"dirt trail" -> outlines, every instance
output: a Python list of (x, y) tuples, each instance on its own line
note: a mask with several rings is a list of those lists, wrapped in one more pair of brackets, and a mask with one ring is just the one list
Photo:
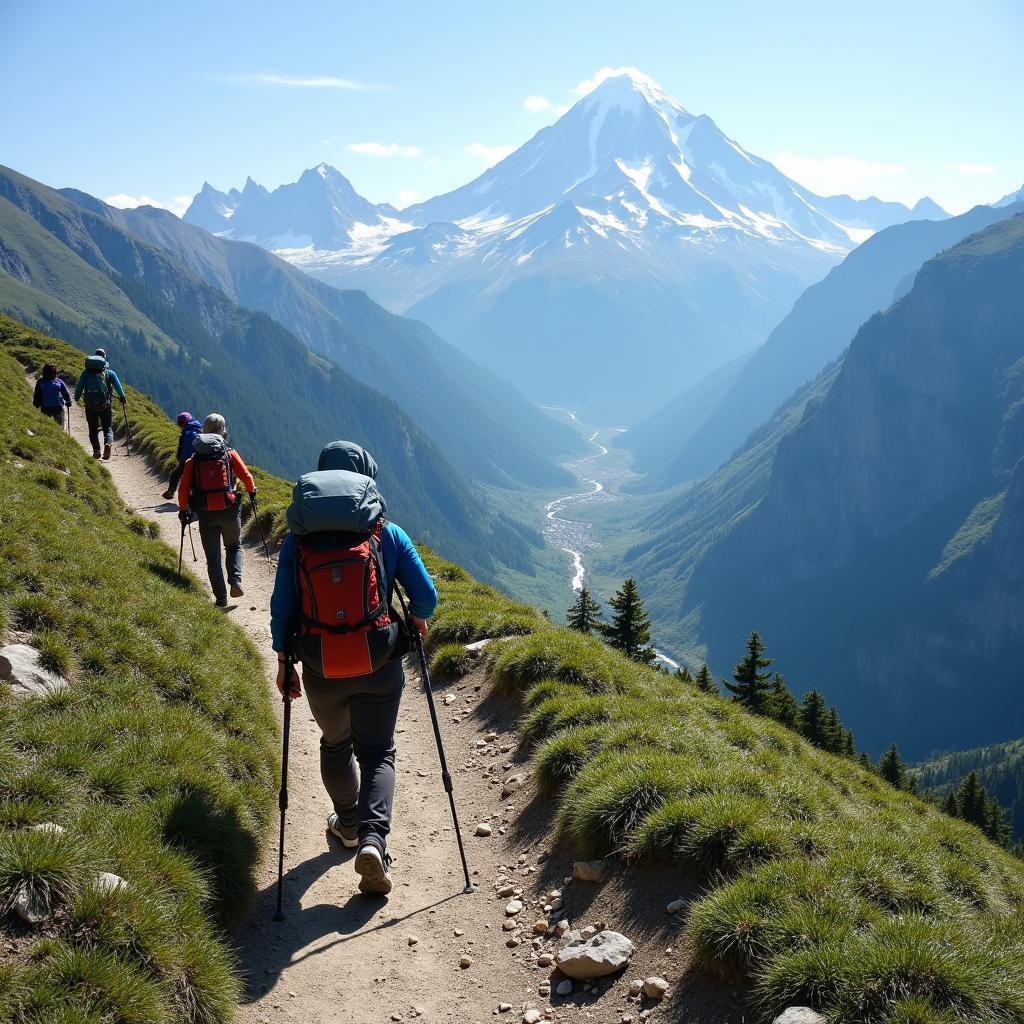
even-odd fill
[[(407, 662), (405, 694), (397, 732), (397, 787), (392, 837), (394, 891), (386, 898), (360, 896), (350, 853), (324, 831), (329, 804), (318, 774), (319, 733), (303, 699), (293, 705), (285, 870), (285, 922), (272, 922), (276, 885), (276, 841), (269, 842), (255, 910), (234, 939), (246, 990), (239, 1011), (240, 1024), (268, 1024), (279, 1021), (372, 1024), (414, 1020), (479, 1024), (493, 1017), (518, 1024), (529, 1011), (565, 1024), (641, 1022), (650, 1016), (695, 1024), (739, 1024), (745, 1019), (734, 992), (723, 992), (688, 970), (681, 917), (665, 917), (665, 900), (684, 895), (671, 873), (627, 868), (601, 886), (563, 883), (571, 868), (570, 852), (554, 848), (550, 804), (537, 798), (516, 735), (517, 705), (491, 687), (480, 667), (458, 680), (434, 680), (438, 710), (476, 893), (464, 895), (458, 856), (418, 669)], [(557, 948), (552, 933), (540, 939), (532, 932), (554, 890), (564, 890), (564, 917), (580, 928), (589, 921), (626, 931), (638, 945), (627, 974), (563, 997), (552, 991), (563, 976), (537, 964), (538, 955)], [(106, 466), (127, 507), (158, 524), (162, 538), (175, 549), (181, 539), (176, 504), (160, 497), (166, 485), (140, 455), (128, 457), (121, 442)], [(274, 570), (251, 539), (244, 548), (243, 597), (225, 610), (264, 654), (268, 685), (280, 710), (272, 680), (277, 664), (270, 647), (268, 610)], [(670, 998), (659, 1007), (628, 1000), (629, 980), (654, 973), (672, 980)], [(186, 537), (184, 565), (208, 589), (199, 536), (194, 529), (198, 563), (193, 563)], [(508, 888), (525, 904), (513, 927), (505, 920)], [(74, 409), (72, 434), (89, 451), (83, 414)], [(523, 786), (502, 799), (502, 780), (520, 774)], [(480, 821), (492, 825), (489, 838), (473, 835)], [(463, 955), (472, 958), (469, 968), (459, 966)]]

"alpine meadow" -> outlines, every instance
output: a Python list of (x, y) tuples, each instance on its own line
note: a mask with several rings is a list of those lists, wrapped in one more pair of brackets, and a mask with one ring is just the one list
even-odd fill
[(406, 7), (399, 18), (351, 5), (53, 3), (0, 10), (0, 74), (12, 99), (0, 115), (0, 1024), (484, 1024), (1024, 1024), (1024, 135), (1013, 130), (1024, 85), (1024, 15), (1012, 5), (811, 7), (793, 0), (696, 9), (659, 0), (639, 12), (595, 4)]

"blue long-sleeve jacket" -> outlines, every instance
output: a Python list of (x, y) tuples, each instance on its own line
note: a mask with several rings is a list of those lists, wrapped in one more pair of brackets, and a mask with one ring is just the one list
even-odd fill
[[(122, 402), (126, 401), (125, 393), (117, 375), (113, 370), (107, 367), (106, 371), (110, 385), (114, 391)], [(76, 385), (74, 397), (76, 402), (80, 399), (84, 391), (87, 373), (89, 371), (84, 371), (80, 376)]]
[(202, 432), (202, 424), (197, 420), (193, 418), (186, 425), (182, 430), (179, 438), (177, 450), (177, 462), (184, 463), (193, 453), (193, 446), (195, 438)]
[[(436, 608), (437, 600), (436, 588), (411, 540), (402, 528), (389, 521), (382, 530), (381, 551), (386, 578), (384, 582), (386, 590), (390, 588), (390, 582), (397, 579), (408, 596), (411, 614), (420, 618), (428, 618)], [(296, 548), (294, 535), (288, 533), (280, 548), (274, 588), (270, 602), (272, 645), (275, 651), (282, 651), (290, 630), (296, 622), (299, 614), (299, 596), (296, 589)]]

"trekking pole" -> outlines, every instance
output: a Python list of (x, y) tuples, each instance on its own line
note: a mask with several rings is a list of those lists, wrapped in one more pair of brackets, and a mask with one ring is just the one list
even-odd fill
[(260, 521), (255, 496), (250, 493), (249, 496), (252, 507), (254, 520), (258, 528), (267, 560), (271, 563), (271, 559), (267, 545), (262, 525)]
[(181, 525), (181, 538), (179, 550), (179, 558), (177, 574), (180, 581), (182, 575), (182, 566), (183, 548), (186, 529), (184, 521)]
[(395, 586), (410, 634), (415, 635), (422, 678), (441, 768), (443, 785), (449, 801), (460, 858), (465, 880), (464, 893), (468, 894), (474, 891), (467, 862), (454, 799), (452, 779), (448, 769), (431, 686), (422, 635), (413, 625), (409, 611), (401, 591)]
[(288, 805), (287, 779), (291, 712), (291, 684), (294, 665), (289, 647), (285, 649), (285, 681), (283, 699), (284, 703), (283, 718), (283, 740), (281, 786), (279, 794), (280, 824), (276, 910), (273, 920), (278, 921), (284, 920), (282, 905), (283, 897), (283, 879), (286, 812)]
[(69, 436), (71, 435), (71, 410), (69, 406), (66, 409), (66, 431)]
[(126, 403), (122, 400), (122, 408), (125, 424), (126, 437), (125, 444), (126, 454), (129, 458), (131, 456), (130, 439), (130, 427), (126, 410)]
[(190, 521), (188, 529), (188, 534), (192, 551), (194, 563), (198, 561), (194, 545), (194, 541)]

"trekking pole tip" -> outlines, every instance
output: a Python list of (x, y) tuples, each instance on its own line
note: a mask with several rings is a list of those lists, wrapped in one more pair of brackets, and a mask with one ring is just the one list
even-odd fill
[(476, 890), (476, 886), (469, 882), (463, 889), (463, 894), (473, 894)]

